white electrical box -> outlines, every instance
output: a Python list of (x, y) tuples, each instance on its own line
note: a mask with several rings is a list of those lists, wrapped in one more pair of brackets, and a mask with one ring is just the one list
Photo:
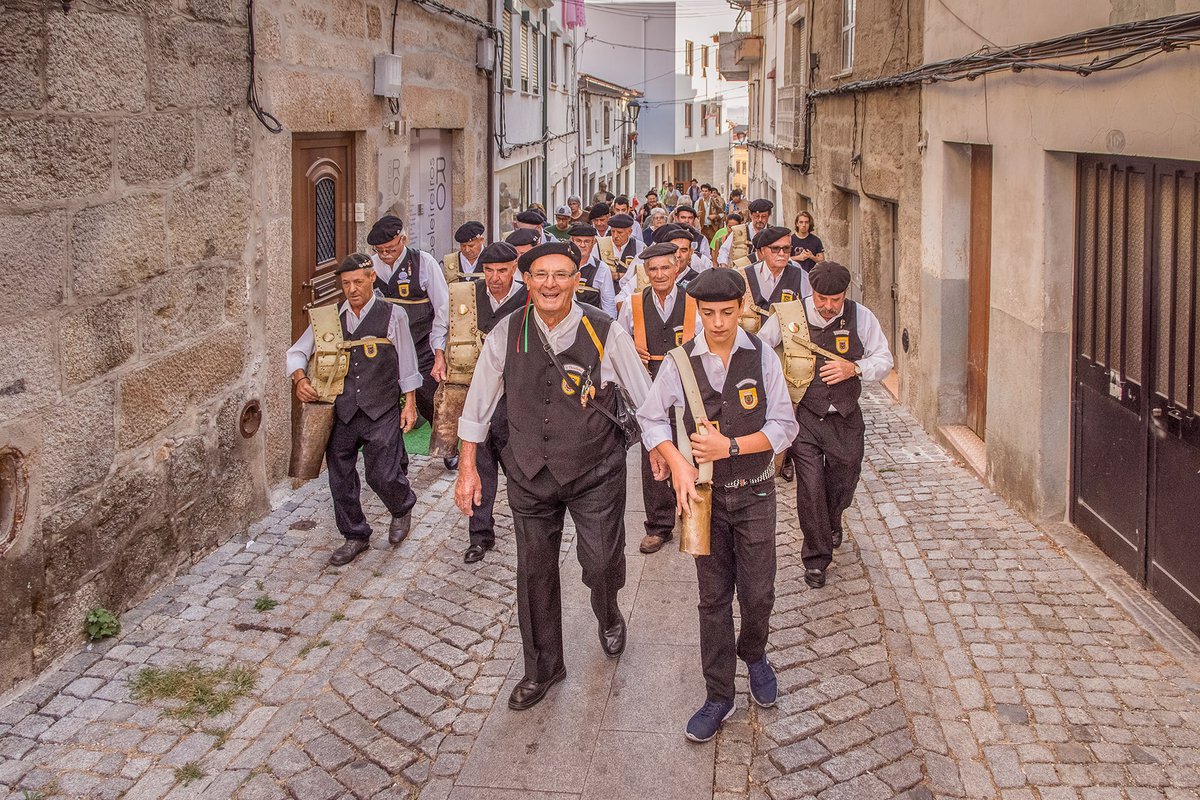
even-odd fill
[(354, 205), (354, 214), (356, 223), (361, 223), (366, 221), (366, 210), (365, 203), (356, 202)]
[(386, 53), (376, 55), (374, 61), (374, 95), (388, 98), (399, 99), (401, 90), (401, 56)]

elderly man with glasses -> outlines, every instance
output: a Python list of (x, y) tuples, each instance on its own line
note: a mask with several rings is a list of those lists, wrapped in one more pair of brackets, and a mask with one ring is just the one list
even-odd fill
[(508, 439), (501, 455), (508, 479), (508, 500), (513, 513), (517, 548), (517, 601), (526, 672), (509, 697), (509, 708), (522, 711), (540, 702), (551, 686), (566, 677), (563, 643), (559, 559), (564, 516), (569, 510), (577, 530), (577, 552), (598, 624), (601, 647), (609, 657), (618, 657), (625, 647), (626, 625), (616, 601), (626, 577), (625, 549), (626, 457), (623, 433), (614, 420), (619, 386), (626, 390), (635, 407), (644, 400), (651, 384), (629, 334), (603, 312), (575, 300), (581, 254), (571, 241), (541, 244), (519, 258), (518, 267), (523, 272), (532, 303), (500, 320), (486, 339), (474, 373), (459, 426), (462, 462), (455, 492), (456, 504), (468, 517), (482, 500), (482, 487), (475, 466), (475, 448), (486, 439), (493, 413), (503, 396), (507, 406)]

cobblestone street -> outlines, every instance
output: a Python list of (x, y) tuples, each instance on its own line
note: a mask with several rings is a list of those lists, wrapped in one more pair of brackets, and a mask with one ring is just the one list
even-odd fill
[[(793, 484), (780, 484), (779, 575), (769, 654), (780, 675), (781, 700), (774, 709), (748, 708), (744, 675), (737, 710), (713, 744), (686, 743), (681, 728), (702, 698), (694, 569), (673, 545), (652, 556), (640, 556), (640, 496), (634, 467), (628, 500), (629, 581), (621, 603), (630, 620), (629, 647), (615, 662), (601, 653), (568, 528), (563, 547), (564, 633), (568, 647), (568, 677), (534, 710), (512, 713), (504, 701), (522, 670), (515, 610), (515, 551), (507, 508), (497, 507), (497, 549), (476, 565), (462, 564), (466, 525), (452, 504), (453, 475), (425, 457), (414, 458), (411, 472), (419, 498), (411, 537), (393, 553), (385, 544), (385, 509), (370, 495), (376, 547), (345, 569), (327, 569), (324, 559), (337, 543), (325, 482), (311, 481), (245, 535), (234, 538), (124, 618), (121, 635), (75, 655), (0, 706), (0, 798), (301, 798), (706, 798), (1001, 798), (1005, 800), (1099, 800), (1200, 797), (1200, 645), (1076, 531), (1033, 526), (954, 462), (877, 386), (866, 393), (867, 461), (845, 542), (821, 591), (804, 586)], [(193, 662), (212, 667), (234, 663), (258, 669), (255, 688), (211, 715), (168, 715), (165, 702), (135, 699), (130, 685), (148, 667), (181, 667)]]

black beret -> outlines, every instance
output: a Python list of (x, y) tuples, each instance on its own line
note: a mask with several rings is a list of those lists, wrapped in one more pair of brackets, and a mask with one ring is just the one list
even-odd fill
[(497, 242), (488, 245), (483, 249), (479, 258), (479, 264), (496, 263), (506, 263), (518, 260), (518, 254), (514, 246), (506, 242)]
[(484, 235), (485, 229), (483, 224), (477, 221), (468, 221), (462, 225), (455, 231), (454, 236), (455, 241), (459, 243), (466, 243), (471, 241)]
[(593, 220), (611, 214), (611, 208), (607, 203), (599, 202), (592, 206), (589, 211), (589, 220)]
[(669, 256), (674, 257), (677, 251), (676, 247), (668, 242), (659, 242), (651, 245), (643, 249), (638, 256), (643, 262), (647, 262), (649, 259), (658, 257)]
[(759, 249), (775, 242), (784, 237), (788, 237), (790, 242), (791, 230), (780, 226), (769, 226), (754, 236), (752, 244), (755, 249)]
[(696, 210), (689, 204), (678, 204), (675, 209), (675, 214), (677, 215), (681, 212), (688, 212), (696, 216)]
[(578, 267), (582, 257), (579, 248), (573, 243), (569, 241), (554, 241), (536, 246), (519, 257), (518, 266), (521, 272), (528, 272), (536, 260), (549, 255), (565, 255)]
[(632, 227), (634, 223), (634, 219), (630, 216), (626, 214), (618, 214), (611, 217), (609, 221), (609, 226), (612, 228), (619, 228), (623, 229)]
[(515, 220), (524, 224), (543, 225), (546, 221), (544, 217), (537, 211), (533, 209), (529, 209), (519, 213), (515, 216)]
[(669, 223), (661, 226), (655, 230), (653, 238), (655, 243), (667, 242), (676, 239), (685, 238), (692, 241), (692, 236), (688, 229), (689, 227), (676, 224)]
[(773, 204), (771, 201), (764, 199), (755, 199), (749, 203), (748, 210), (753, 213), (769, 212), (773, 210)]
[(372, 267), (372, 259), (367, 255), (360, 253), (350, 253), (337, 266), (334, 271), (337, 274), (368, 268)]
[(850, 271), (844, 266), (834, 261), (823, 261), (816, 264), (809, 273), (809, 280), (814, 292), (823, 295), (836, 295), (845, 292), (849, 286), (851, 279)]
[(508, 235), (504, 241), (513, 246), (533, 245), (539, 243), (542, 237), (538, 232), (531, 229), (517, 229)]
[(593, 225), (579, 223), (571, 226), (568, 230), (568, 236), (591, 237), (597, 237), (597, 232)]
[(703, 271), (687, 285), (686, 292), (698, 301), (719, 302), (742, 300), (746, 290), (746, 283), (740, 271), (722, 268), (714, 268)]
[(403, 231), (403, 221), (394, 215), (386, 215), (378, 220), (373, 226), (367, 237), (367, 243), (373, 246), (383, 244), (392, 240)]

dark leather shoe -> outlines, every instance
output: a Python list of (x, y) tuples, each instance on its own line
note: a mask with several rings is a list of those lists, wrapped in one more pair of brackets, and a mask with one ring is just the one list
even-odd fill
[(646, 534), (642, 539), (639, 546), (639, 551), (644, 554), (651, 554), (657, 552), (672, 538), (669, 534), (665, 537), (659, 534)]
[(559, 670), (552, 675), (548, 680), (540, 683), (524, 677), (513, 689), (508, 702), (509, 707), (514, 710), (525, 710), (537, 704), (546, 694), (551, 686), (565, 678), (566, 673), (565, 666), (560, 666)]
[(369, 542), (364, 539), (348, 539), (330, 555), (328, 562), (331, 566), (343, 566), (351, 562), (360, 554), (370, 548)]
[(816, 568), (805, 569), (804, 579), (807, 585), (813, 588), (821, 588), (825, 586), (826, 580), (825, 570)]
[(464, 563), (475, 563), (483, 559), (486, 550), (491, 549), (481, 544), (471, 544), (464, 553)]
[(790, 457), (783, 462), (779, 474), (782, 479), (786, 482), (793, 482), (795, 475), (795, 468), (794, 463)]
[(842, 529), (837, 529), (832, 532), (832, 544), (835, 549), (840, 547), (843, 543), (844, 534)]
[(452, 457), (443, 459), (444, 465), (447, 470), (454, 471), (458, 469), (459, 460), (457, 456)]
[(409, 534), (411, 523), (411, 511), (401, 516), (393, 516), (389, 529), (388, 538), (390, 544), (397, 545), (403, 542)]
[(606, 629), (600, 630), (600, 639), (604, 652), (613, 659), (621, 654), (625, 648), (627, 627), (623, 616), (618, 612), (618, 622)]

